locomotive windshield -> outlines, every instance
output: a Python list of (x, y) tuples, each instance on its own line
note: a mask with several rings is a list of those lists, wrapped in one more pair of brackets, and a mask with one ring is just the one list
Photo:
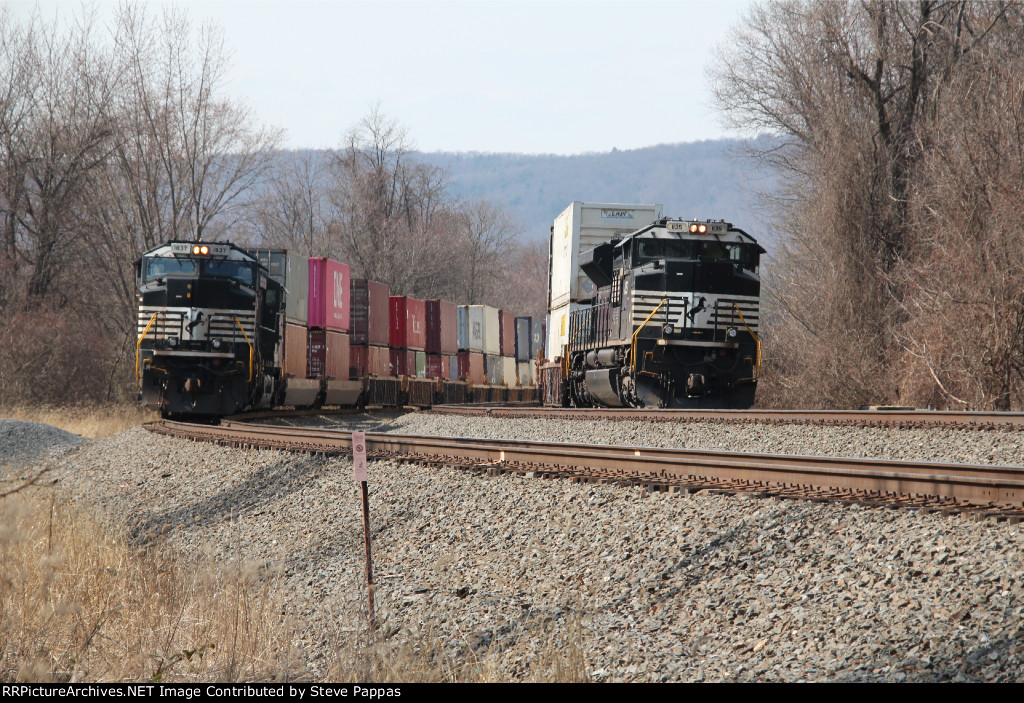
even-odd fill
[(650, 260), (665, 259), (677, 259), (711, 261), (733, 261), (748, 269), (755, 269), (758, 264), (758, 252), (756, 246), (748, 244), (710, 240), (641, 239), (637, 241), (637, 263)]
[(145, 280), (151, 280), (169, 275), (195, 275), (197, 271), (197, 264), (203, 276), (219, 278), (231, 278), (249, 286), (254, 285), (255, 268), (253, 263), (249, 262), (218, 259), (200, 259), (156, 257), (147, 257), (145, 261)]

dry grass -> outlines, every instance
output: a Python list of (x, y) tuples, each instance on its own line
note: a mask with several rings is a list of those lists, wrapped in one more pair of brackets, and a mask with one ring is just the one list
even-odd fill
[(159, 419), (158, 413), (144, 410), (133, 404), (111, 404), (102, 405), (58, 407), (34, 406), (18, 406), (0, 407), (0, 417), (48, 424), (88, 438), (98, 438), (113, 435), (144, 423)]
[(51, 489), (30, 489), (0, 501), (0, 681), (224, 681), (288, 679), (302, 674), (289, 644), (290, 636), (280, 617), (281, 609), (267, 581), (253, 570), (224, 570), (185, 561), (165, 545), (141, 550), (112, 535), (111, 530)]

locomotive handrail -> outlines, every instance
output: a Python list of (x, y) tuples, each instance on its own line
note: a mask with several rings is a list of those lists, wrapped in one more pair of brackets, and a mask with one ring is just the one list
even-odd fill
[(755, 341), (756, 347), (756, 360), (753, 377), (749, 379), (739, 379), (742, 380), (748, 380), (755, 381), (759, 380), (760, 371), (762, 362), (762, 343), (757, 335), (746, 321), (740, 309), (734, 301), (733, 306), (738, 314), (742, 322)]
[(234, 317), (236, 323), (241, 330), (248, 346), (249, 346), (249, 376), (247, 381), (251, 382), (253, 378), (253, 364), (254, 348), (249, 340), (244, 328), (241, 324), (237, 316)]
[(140, 378), (139, 370), (141, 350), (141, 343), (156, 319), (158, 312), (154, 312), (143, 332), (139, 337), (137, 341), (137, 346), (135, 370), (135, 376), (138, 381)]
[(647, 317), (644, 321), (634, 332), (632, 336), (632, 341), (630, 358), (631, 368), (631, 375), (635, 375), (636, 365), (636, 345), (638, 336), (640, 332), (657, 312), (668, 302), (668, 298), (664, 298), (659, 304)]

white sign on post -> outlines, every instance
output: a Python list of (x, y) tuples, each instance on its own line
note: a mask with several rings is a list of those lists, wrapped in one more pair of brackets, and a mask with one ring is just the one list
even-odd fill
[(354, 431), (352, 435), (353, 456), (355, 480), (358, 482), (365, 482), (368, 480), (367, 475), (367, 458), (365, 432), (359, 431)]

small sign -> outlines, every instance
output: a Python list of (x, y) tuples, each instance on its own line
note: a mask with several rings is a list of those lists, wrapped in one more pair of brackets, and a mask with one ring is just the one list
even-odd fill
[(354, 431), (352, 435), (353, 458), (355, 479), (358, 482), (365, 482), (368, 480), (367, 475), (367, 460), (365, 432), (361, 431)]

